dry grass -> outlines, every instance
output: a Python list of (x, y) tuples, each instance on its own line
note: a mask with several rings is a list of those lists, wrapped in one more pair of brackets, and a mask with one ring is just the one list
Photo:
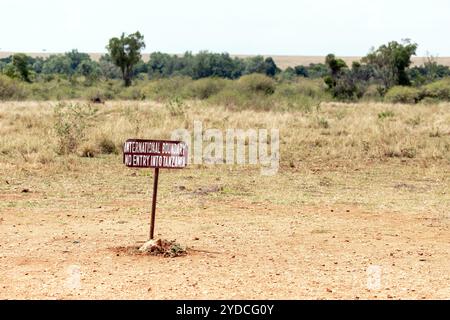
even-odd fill
[[(282, 167), (301, 167), (303, 162), (312, 163), (343, 163), (350, 165), (363, 161), (385, 161), (391, 158), (398, 158), (402, 160), (413, 159), (415, 163), (431, 161), (450, 161), (450, 112), (449, 104), (427, 105), (353, 104), (323, 103), (313, 111), (271, 112), (256, 112), (252, 110), (233, 111), (220, 106), (212, 106), (194, 101), (188, 101), (183, 103), (183, 109), (174, 116), (167, 104), (150, 102), (113, 102), (102, 105), (93, 120), (88, 124), (85, 141), (81, 141), (79, 145), (89, 145), (104, 148), (105, 141), (119, 150), (124, 140), (130, 137), (143, 138), (168, 138), (173, 130), (180, 128), (192, 129), (194, 120), (203, 121), (203, 129), (212, 128), (223, 129), (276, 128), (280, 129)], [(57, 103), (45, 102), (12, 102), (0, 104), (0, 154), (3, 163), (20, 159), (25, 160), (24, 164), (36, 164), (44, 157), (51, 155), (57, 145), (57, 138), (54, 128), (54, 108)]]
[[(441, 213), (448, 204), (449, 193), (444, 191), (449, 186), (448, 167), (450, 160), (450, 104), (428, 105), (353, 104), (323, 103), (315, 110), (307, 112), (257, 112), (250, 110), (236, 111), (195, 101), (186, 102), (181, 112), (174, 115), (168, 105), (154, 102), (131, 102), (121, 101), (101, 105), (96, 115), (87, 125), (85, 136), (71, 155), (59, 156), (58, 137), (55, 130), (54, 108), (58, 103), (44, 102), (13, 102), (0, 104), (0, 168), (9, 174), (27, 172), (46, 175), (59, 174), (72, 170), (87, 172), (106, 161), (121, 169), (121, 148), (124, 141), (129, 138), (168, 139), (174, 129), (185, 128), (192, 131), (194, 120), (202, 121), (204, 130), (210, 128), (224, 129), (278, 128), (280, 132), (280, 149), (281, 161), (278, 175), (263, 181), (269, 185), (274, 182), (288, 185), (292, 175), (306, 176), (298, 187), (305, 190), (304, 198), (329, 202), (328, 193), (313, 193), (318, 190), (334, 190), (333, 199), (343, 203), (349, 202), (364, 203), (371, 207), (386, 207), (397, 210), (422, 210), (420, 191), (431, 187), (425, 181), (423, 185), (416, 181), (421, 170), (427, 170), (433, 177), (430, 181), (436, 182), (434, 205), (441, 207)], [(264, 195), (273, 201), (288, 204), (297, 201), (296, 188), (292, 189), (292, 195), (284, 189), (274, 189), (268, 196), (261, 187), (261, 192), (252, 191), (256, 197)], [(250, 179), (259, 168), (252, 166), (246, 167), (219, 165), (215, 167), (200, 166), (196, 167), (214, 171), (241, 170), (252, 172)], [(418, 196), (407, 201), (390, 192), (396, 184), (409, 186), (408, 178), (413, 188), (399, 187), (398, 191), (407, 190)], [(355, 197), (354, 189), (363, 185), (364, 198)], [(387, 178), (393, 183), (386, 190), (383, 186)], [(388, 205), (383, 201), (390, 198), (396, 205)], [(347, 181), (355, 187), (342, 187)], [(368, 176), (361, 175), (360, 170), (368, 172)]]

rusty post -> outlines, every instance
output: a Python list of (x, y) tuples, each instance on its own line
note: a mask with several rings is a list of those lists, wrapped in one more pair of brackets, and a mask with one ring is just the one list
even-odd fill
[(155, 217), (156, 208), (157, 190), (158, 186), (159, 168), (155, 168), (154, 175), (153, 195), (152, 204), (151, 220), (150, 229), (150, 240), (153, 240), (154, 238)]

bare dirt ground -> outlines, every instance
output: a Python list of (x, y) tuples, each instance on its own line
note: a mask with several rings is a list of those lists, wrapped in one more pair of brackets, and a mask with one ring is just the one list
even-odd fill
[[(33, 298), (56, 299), (226, 299), (450, 299), (450, 234), (449, 229), (450, 181), (446, 165), (422, 167), (410, 162), (393, 161), (383, 164), (362, 163), (350, 168), (333, 169), (324, 165), (303, 163), (293, 170), (286, 168), (274, 177), (262, 177), (257, 169), (242, 168), (194, 166), (178, 171), (161, 171), (156, 230), (158, 237), (176, 241), (188, 248), (188, 256), (169, 258), (129, 254), (120, 248), (142, 244), (148, 238), (148, 225), (151, 200), (151, 171), (126, 169), (120, 162), (120, 156), (105, 156), (97, 159), (84, 159), (81, 164), (63, 172), (17, 170), (7, 165), (0, 166), (0, 295), (2, 299)], [(379, 269), (379, 281), (374, 288), (370, 272)]]

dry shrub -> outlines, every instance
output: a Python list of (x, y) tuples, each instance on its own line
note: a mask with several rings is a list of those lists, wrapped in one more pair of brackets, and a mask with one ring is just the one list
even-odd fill
[(106, 154), (118, 154), (118, 149), (114, 142), (110, 139), (106, 137), (102, 137), (99, 141), (98, 143), (98, 147), (101, 153)]
[(55, 124), (54, 126), (56, 134), (58, 138), (58, 143), (57, 152), (60, 154), (67, 154), (74, 153), (78, 147), (85, 139), (86, 130), (92, 123), (94, 117), (98, 110), (90, 104), (66, 103), (59, 103), (54, 110)]

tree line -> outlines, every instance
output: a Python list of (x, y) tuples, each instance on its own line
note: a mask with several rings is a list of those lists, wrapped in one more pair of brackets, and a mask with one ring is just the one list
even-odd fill
[(376, 86), (381, 96), (394, 86), (419, 86), (450, 76), (450, 68), (437, 63), (433, 57), (429, 57), (423, 65), (411, 67), (411, 59), (416, 53), (418, 45), (409, 40), (393, 41), (372, 50), (363, 58), (349, 66), (341, 59), (332, 54), (327, 55), (323, 63), (295, 66), (281, 70), (271, 57), (258, 56), (246, 58), (231, 57), (228, 53), (212, 53), (204, 50), (196, 54), (188, 52), (182, 55), (174, 55), (158, 52), (152, 53), (148, 62), (143, 62), (141, 52), (145, 47), (144, 36), (138, 32), (112, 38), (106, 46), (108, 53), (101, 56), (98, 61), (94, 61), (88, 54), (73, 50), (64, 54), (51, 55), (47, 58), (32, 57), (19, 53), (0, 60), (0, 72), (12, 78), (20, 79), (26, 82), (39, 81), (50, 81), (59, 76), (75, 79), (82, 76), (88, 85), (101, 79), (122, 79), (125, 86), (131, 86), (133, 79), (146, 77), (150, 79), (182, 76), (198, 79), (210, 77), (237, 79), (244, 75), (257, 73), (287, 81), (300, 77), (318, 79), (323, 79), (333, 96), (340, 99), (353, 99), (362, 97), (369, 86)]

